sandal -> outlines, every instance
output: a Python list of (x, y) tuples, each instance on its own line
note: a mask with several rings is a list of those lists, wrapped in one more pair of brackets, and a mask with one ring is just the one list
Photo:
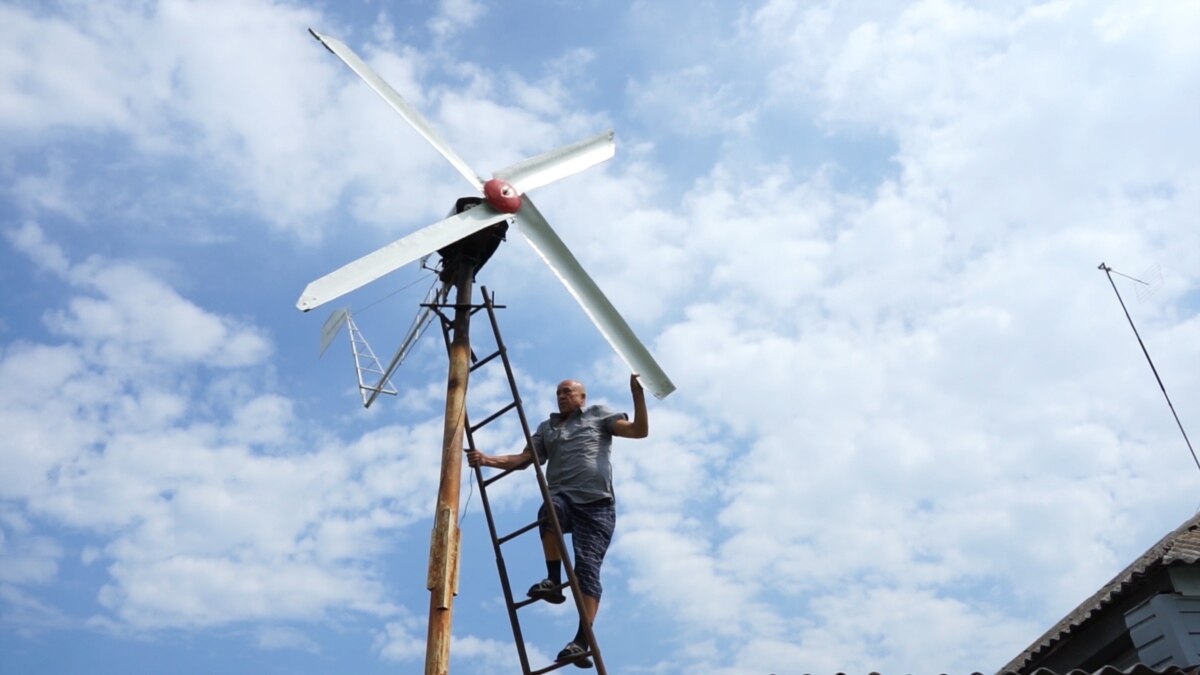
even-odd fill
[(531, 598), (544, 600), (552, 604), (560, 604), (566, 601), (561, 589), (561, 585), (554, 582), (547, 578), (540, 581), (528, 590), (527, 596)]
[(571, 662), (576, 666), (580, 668), (592, 668), (593, 664), (584, 647), (573, 641), (568, 643), (558, 654), (556, 658), (556, 662)]

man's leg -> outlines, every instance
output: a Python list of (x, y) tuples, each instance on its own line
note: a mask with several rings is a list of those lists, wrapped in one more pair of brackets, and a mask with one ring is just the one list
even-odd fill
[(557, 543), (557, 539), (550, 530), (541, 532), (541, 540), (547, 567), (548, 577), (546, 577), (556, 584), (562, 584), (562, 554)]
[[(557, 539), (547, 521), (548, 516), (544, 505), (539, 509), (538, 516), (542, 523), (539, 529), (547, 570), (547, 578), (531, 587), (527, 593), (528, 597), (545, 600), (553, 604), (565, 603), (565, 596), (558, 587), (562, 584), (562, 552), (557, 543)], [(570, 531), (571, 521), (564, 498), (552, 495), (551, 502), (555, 510), (555, 514), (564, 533)]]
[[(589, 627), (593, 626), (597, 615), (600, 602), (600, 598), (594, 597), (584, 594), (583, 599), (584, 614), (588, 623)], [(588, 643), (583, 621), (581, 620), (575, 637), (572, 641), (582, 646), (586, 646)]]
[(591, 597), (585, 594), (583, 597), (584, 603), (585, 614), (589, 624), (590, 625), (594, 624), (595, 618), (598, 612), (600, 602), (600, 598)]
[[(559, 656), (558, 661), (571, 660), (569, 656), (580, 651), (571, 647), (586, 648), (588, 643), (584, 621), (587, 627), (593, 626), (599, 608), (602, 591), (600, 580), (600, 569), (615, 528), (615, 509), (611, 501), (605, 504), (593, 504), (572, 506), (574, 567), (583, 599), (582, 614), (576, 635)], [(575, 664), (585, 667), (590, 666), (590, 659), (578, 659)]]

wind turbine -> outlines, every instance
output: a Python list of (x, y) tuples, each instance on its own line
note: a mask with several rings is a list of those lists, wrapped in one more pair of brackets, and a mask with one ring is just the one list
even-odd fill
[(312, 35), (348, 66), (413, 127), (484, 197), (478, 205), (465, 209), (461, 198), (452, 215), (387, 245), (308, 284), (296, 305), (307, 312), (436, 251), (443, 253), (442, 281), (456, 285), (457, 294), (447, 391), (440, 483), (431, 544), (428, 586), (431, 593), (425, 674), (438, 675), (448, 672), (452, 606), (457, 580), (461, 533), (457, 527), (467, 381), (469, 377), (469, 328), (471, 284), (481, 260), (446, 252), (475, 246), (480, 236), (493, 235), (491, 242), (482, 244), (489, 256), (501, 234), (485, 231), (514, 220), (524, 236), (569, 291), (608, 342), (652, 394), (663, 399), (676, 388), (640, 340), (525, 193), (610, 159), (616, 151), (611, 131), (523, 161), (500, 170), (486, 181), (472, 170), (421, 115), (340, 40), (309, 30)]
[(653, 395), (662, 399), (676, 388), (640, 340), (525, 193), (610, 159), (615, 153), (614, 133), (610, 131), (500, 169), (485, 182), (441, 137), (428, 121), (340, 40), (309, 30), (312, 35), (344, 62), (415, 129), (475, 188), (483, 194), (484, 203), (403, 237), (308, 284), (297, 303), (298, 308), (307, 312), (480, 230), (509, 219), (514, 220), (522, 234), (570, 292), (607, 341)]

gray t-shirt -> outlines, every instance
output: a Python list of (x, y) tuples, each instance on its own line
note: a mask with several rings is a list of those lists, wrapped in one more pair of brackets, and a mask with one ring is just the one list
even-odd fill
[(561, 414), (552, 412), (550, 419), (541, 423), (531, 438), (539, 459), (548, 462), (546, 477), (552, 494), (562, 495), (578, 505), (614, 498), (610, 460), (613, 422), (619, 419), (629, 419), (625, 413), (616, 412), (606, 406), (594, 405), (585, 408), (559, 424)]

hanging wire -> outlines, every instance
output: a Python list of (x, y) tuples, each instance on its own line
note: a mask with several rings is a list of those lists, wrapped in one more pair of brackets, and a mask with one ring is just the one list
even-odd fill
[(473, 490), (475, 481), (468, 477), (467, 481), (469, 486), (469, 491), (468, 496), (463, 506), (459, 522), (460, 529), (469, 512), (469, 508), (473, 494)]
[(436, 275), (432, 270), (428, 273), (421, 276), (409, 283), (375, 300), (355, 311), (355, 314), (360, 315), (367, 310), (399, 293), (412, 287), (428, 279), (432, 275)]
[[(402, 350), (406, 354), (411, 345), (420, 339), (432, 321), (432, 312), (427, 308), (423, 307), (414, 317), (410, 325)], [(435, 276), (432, 284), (425, 294), (424, 304), (442, 303), (449, 290), (446, 286), (438, 286), (440, 280)]]
[(1112, 274), (1116, 273), (1122, 276), (1128, 276), (1117, 272), (1102, 262), (1098, 269), (1105, 271), (1120, 304), (1159, 385), (1186, 444), (1198, 469), (1200, 469), (1200, 461), (1187, 435), (1156, 368), (1119, 292), (1112, 278)]

